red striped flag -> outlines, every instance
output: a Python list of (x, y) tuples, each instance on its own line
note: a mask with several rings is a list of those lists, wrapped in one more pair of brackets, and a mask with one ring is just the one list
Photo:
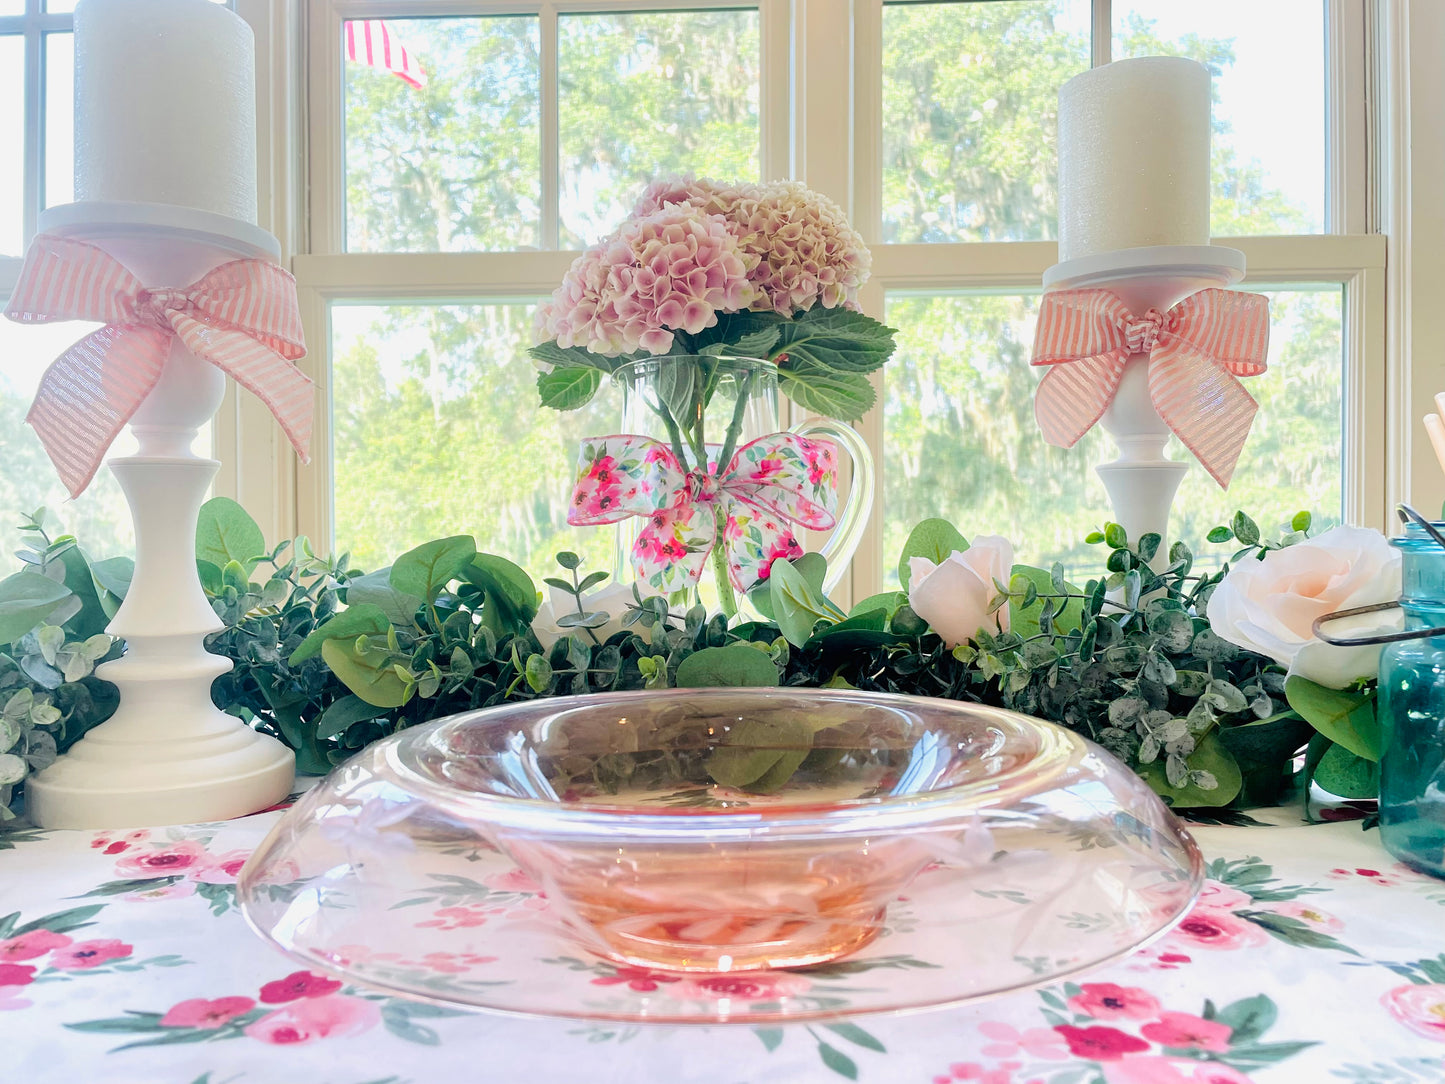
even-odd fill
[(420, 89), (426, 85), (427, 77), (419, 61), (411, 56), (394, 31), (382, 20), (352, 20), (345, 23), (346, 56), (349, 60), (391, 72), (413, 87)]

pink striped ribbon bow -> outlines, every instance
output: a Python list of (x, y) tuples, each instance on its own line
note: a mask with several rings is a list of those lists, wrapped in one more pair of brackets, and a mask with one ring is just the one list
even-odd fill
[(1136, 318), (1123, 300), (1105, 289), (1086, 289), (1044, 294), (1038, 319), (1032, 364), (1049, 367), (1036, 391), (1035, 417), (1048, 443), (1070, 448), (1098, 421), (1114, 397), (1129, 357), (1147, 354), (1149, 390), (1156, 411), (1221, 486), (1227, 489), (1258, 405), (1237, 378), (1261, 374), (1266, 368), (1269, 327), (1267, 297), (1213, 288), (1194, 293), (1163, 314), (1154, 308)]
[(307, 461), (314, 397), (314, 385), (292, 362), (306, 354), (293, 276), (278, 265), (255, 259), (239, 259), (219, 266), (188, 287), (149, 289), (116, 259), (93, 244), (41, 234), (32, 242), (5, 315), (24, 324), (81, 319), (102, 321), (106, 324), (68, 349), (44, 373), (28, 416), (71, 496), (78, 496), (88, 486), (110, 444), (159, 380), (174, 338), (198, 357), (226, 372), (268, 405), (302, 459)]

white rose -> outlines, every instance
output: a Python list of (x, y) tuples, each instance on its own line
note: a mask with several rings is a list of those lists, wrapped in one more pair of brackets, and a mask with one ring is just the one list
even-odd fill
[(988, 604), (998, 592), (994, 580), (1007, 584), (1011, 575), (1014, 557), (1012, 544), (1005, 537), (983, 536), (975, 539), (966, 551), (955, 551), (941, 564), (936, 565), (925, 557), (912, 557), (909, 562), (910, 572), (909, 606), (951, 647), (974, 638), (982, 628), (991, 633), (1009, 630), (1009, 610), (1007, 604), (991, 615)]
[[(1312, 622), (1326, 613), (1399, 599), (1401, 588), (1401, 555), (1378, 530), (1341, 525), (1307, 541), (1268, 553), (1263, 560), (1248, 559), (1232, 567), (1209, 599), (1208, 614), (1212, 631), (1229, 642), (1270, 657), (1293, 674), (1330, 688), (1342, 689), (1358, 679), (1377, 677), (1381, 646), (1333, 647), (1314, 637)], [(1330, 624), (1331, 635), (1350, 637), (1399, 630), (1403, 619), (1399, 609), (1363, 615)]]
[[(557, 624), (557, 618), (569, 614), (577, 614), (577, 603), (572, 595), (549, 585), (547, 598), (542, 602), (532, 624), (532, 630), (545, 652), (565, 634), (577, 635), (588, 643), (586, 631), (579, 628), (566, 629)], [(592, 630), (598, 641), (603, 642), (623, 628), (622, 621), (628, 605), (635, 602), (630, 585), (612, 584), (593, 592), (583, 594), (581, 601), (583, 612), (606, 612), (610, 619), (602, 627)]]

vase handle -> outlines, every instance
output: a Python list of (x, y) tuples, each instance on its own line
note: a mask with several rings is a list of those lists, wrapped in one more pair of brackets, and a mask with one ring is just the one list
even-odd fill
[(819, 436), (834, 440), (849, 453), (853, 466), (851, 487), (829, 538), (819, 553), (827, 560), (828, 569), (823, 586), (825, 593), (830, 592), (840, 581), (860, 543), (872, 509), (874, 488), (874, 464), (871, 452), (861, 436), (848, 424), (827, 419), (813, 419), (791, 427), (789, 432), (805, 437)]

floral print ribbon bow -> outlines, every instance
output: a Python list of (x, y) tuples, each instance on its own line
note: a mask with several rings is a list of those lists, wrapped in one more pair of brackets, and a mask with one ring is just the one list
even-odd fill
[(1035, 397), (1035, 417), (1048, 444), (1071, 448), (1111, 404), (1131, 356), (1147, 355), (1149, 392), (1156, 411), (1222, 488), (1227, 489), (1258, 405), (1239, 380), (1265, 372), (1269, 337), (1268, 299), (1262, 295), (1216, 289), (1197, 291), (1165, 312), (1154, 309), (1137, 318), (1122, 299), (1105, 289), (1087, 289), (1045, 293), (1038, 318), (1032, 364), (1047, 367)]
[(797, 557), (803, 552), (788, 523), (819, 531), (834, 527), (837, 504), (837, 448), (827, 440), (812, 440), (787, 432), (760, 437), (741, 447), (721, 471), (711, 462), (706, 471), (685, 469), (669, 446), (642, 435), (616, 435), (586, 438), (579, 446), (578, 474), (567, 522), (576, 526), (616, 523), (632, 515), (649, 519), (636, 541), (630, 558), (638, 578), (664, 595), (695, 586), (715, 544), (720, 523), (730, 582), (741, 592), (768, 576), (774, 559)]

